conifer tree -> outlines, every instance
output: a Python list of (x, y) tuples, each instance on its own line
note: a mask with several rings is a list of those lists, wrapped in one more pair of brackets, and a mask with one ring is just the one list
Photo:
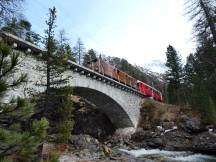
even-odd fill
[(211, 35), (215, 45), (216, 43), (216, 28), (215, 24), (216, 14), (215, 10), (216, 2), (212, 0), (186, 0), (187, 4), (187, 14), (191, 15), (190, 16), (190, 19), (195, 21), (194, 25), (194, 29), (197, 34), (197, 37), (199, 41), (200, 37), (207, 32), (208, 33)]
[(47, 51), (44, 56), (46, 67), (46, 94), (41, 97), (38, 102), (38, 109), (41, 109), (39, 116), (46, 117), (49, 121), (50, 125), (49, 134), (51, 139), (53, 139), (53, 142), (62, 143), (67, 143), (69, 140), (73, 126), (73, 122), (72, 113), (73, 108), (69, 97), (72, 93), (72, 87), (62, 87), (68, 82), (68, 76), (63, 77), (63, 72), (66, 70), (64, 65), (68, 58), (67, 53), (69, 49), (67, 45), (66, 40), (63, 34), (60, 34), (60, 40), (59, 42), (55, 39), (54, 30), (56, 26), (55, 24), (56, 20), (56, 10), (54, 6), (52, 9), (49, 9), (49, 17), (46, 23), (49, 28), (45, 31), (46, 35), (46, 47)]
[(193, 79), (195, 75), (195, 66), (194, 68), (195, 64), (195, 59), (193, 54), (190, 54), (187, 58), (186, 65), (185, 63), (184, 70), (184, 80), (185, 86), (189, 87), (188, 88), (193, 86)]
[(197, 50), (195, 54), (194, 53), (195, 58), (195, 62), (194, 66), (195, 72), (193, 76), (192, 83), (192, 96), (190, 96), (192, 103), (193, 108), (199, 110), (203, 114), (203, 118), (207, 121), (216, 121), (216, 90), (215, 86), (216, 78), (216, 54), (215, 56), (216, 48), (215, 49), (216, 41), (216, 25), (215, 27), (216, 19), (216, 14), (215, 10), (216, 2), (211, 0), (188, 0), (188, 7), (186, 8), (191, 19), (194, 20), (194, 27), (198, 44)]
[(12, 79), (14, 80), (11, 82), (8, 81), (9, 76), (10, 78), (11, 73), (13, 73), (18, 63), (19, 55), (18, 53), (12, 52), (11, 48), (6, 44), (2, 42), (0, 42), (0, 96), (3, 96), (7, 90), (13, 87), (19, 86), (22, 83), (26, 81), (27, 75), (25, 74), (23, 74), (16, 79)]
[(167, 88), (168, 102), (173, 104), (175, 103), (179, 103), (180, 101), (179, 94), (180, 86), (182, 78), (182, 65), (180, 57), (175, 49), (175, 48), (170, 45), (169, 45), (167, 49), (166, 55), (167, 59), (166, 64), (167, 69), (166, 74), (166, 79), (168, 83)]
[(57, 44), (57, 56), (55, 56), (59, 58), (60, 61), (61, 59), (63, 64), (67, 64), (67, 61), (68, 59), (75, 62), (76, 61), (75, 56), (75, 54), (74, 54), (66, 36), (65, 30), (61, 30), (59, 33), (59, 38)]
[(56, 8), (54, 7), (51, 9), (50, 7), (49, 12), (49, 17), (46, 23), (48, 27), (48, 28), (45, 32), (46, 36), (45, 40), (46, 44), (47, 53), (44, 55), (46, 63), (46, 73), (45, 71), (46, 77), (46, 91), (48, 95), (50, 90), (50, 89), (63, 84), (67, 83), (68, 78), (63, 77), (63, 75), (62, 74), (65, 69), (62, 65), (62, 61), (60, 57), (58, 57), (57, 48), (57, 42), (54, 37), (54, 30), (56, 26), (55, 24), (56, 22)]
[(84, 55), (83, 60), (83, 64), (84, 66), (88, 66), (88, 62), (97, 58), (96, 56), (96, 52), (92, 49), (88, 50), (88, 52)]
[(0, 42), (0, 93), (1, 97), (0, 106), (0, 161), (7, 157), (12, 157), (14, 161), (28, 161), (32, 159), (34, 154), (38, 147), (44, 139), (46, 135), (46, 130), (48, 126), (48, 123), (46, 119), (42, 119), (38, 121), (35, 121), (32, 123), (27, 124), (33, 112), (32, 108), (33, 104), (26, 100), (18, 98), (16, 102), (10, 103), (6, 103), (8, 104), (3, 103), (3, 99), (6, 92), (12, 88), (20, 85), (26, 81), (27, 75), (23, 74), (17, 77), (13, 77), (15, 69), (19, 62), (19, 54), (12, 51), (10, 47), (6, 43)]

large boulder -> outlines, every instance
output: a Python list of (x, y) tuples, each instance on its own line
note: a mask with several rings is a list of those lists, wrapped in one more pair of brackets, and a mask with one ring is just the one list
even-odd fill
[(157, 137), (155, 138), (151, 138), (146, 141), (147, 142), (147, 146), (148, 146), (152, 148), (160, 148), (164, 146), (164, 142), (162, 138), (161, 137)]
[(131, 137), (131, 139), (134, 143), (135, 141), (136, 146), (140, 147), (141, 148), (159, 148), (163, 147), (164, 143), (163, 145), (163, 140), (160, 135), (160, 132), (154, 132), (150, 130), (149, 131), (147, 130), (138, 129)]
[(191, 150), (192, 146), (192, 138), (193, 138), (189, 133), (179, 130), (173, 130), (175, 131), (170, 131), (164, 134), (163, 136), (163, 140), (165, 149), (170, 150), (170, 151), (175, 150), (182, 151)]
[(202, 133), (196, 136), (193, 140), (193, 147), (194, 151), (195, 151), (211, 154), (216, 154), (216, 133), (212, 132), (205, 132), (203, 133)]
[(162, 125), (162, 127), (166, 130), (171, 129), (176, 125), (172, 120), (171, 122), (167, 121), (163, 121), (161, 125)]
[(194, 118), (184, 117), (181, 123), (180, 122), (180, 127), (187, 132), (192, 134), (201, 133), (203, 130), (204, 132), (204, 126), (202, 124), (200, 119), (195, 117)]
[(73, 147), (76, 149), (81, 149), (79, 150), (87, 149), (95, 152), (101, 150), (100, 148), (100, 144), (98, 140), (94, 138), (89, 135), (73, 135), (70, 139), (70, 143), (72, 146)]
[(132, 140), (136, 142), (142, 142), (148, 139), (154, 138), (159, 136), (159, 134), (150, 130), (144, 130), (140, 129), (136, 131), (131, 137)]

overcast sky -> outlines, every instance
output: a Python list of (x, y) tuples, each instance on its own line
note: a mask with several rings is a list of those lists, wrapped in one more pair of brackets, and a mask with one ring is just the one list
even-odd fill
[(166, 58), (165, 52), (168, 45), (170, 44), (176, 48), (176, 49), (182, 57), (184, 62), (187, 55), (194, 51), (195, 47), (195, 44), (192, 39), (192, 25), (184, 14), (184, 0), (26, 0), (25, 9), (25, 15), (32, 24), (32, 29), (36, 32), (43, 34), (46, 27), (45, 22), (47, 18), (48, 8), (54, 6), (57, 8), (57, 32), (61, 29), (65, 29), (68, 38), (70, 39), (71, 45), (75, 44), (78, 37), (84, 42), (86, 49), (94, 48), (98, 52), (106, 55), (115, 56), (127, 59), (130, 63), (140, 65), (155, 63), (162, 61), (165, 62)]

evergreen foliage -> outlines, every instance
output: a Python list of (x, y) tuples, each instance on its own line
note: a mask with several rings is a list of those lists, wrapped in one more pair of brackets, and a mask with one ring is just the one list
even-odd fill
[(186, 0), (187, 4), (187, 14), (191, 15), (190, 16), (190, 19), (195, 21), (194, 26), (194, 31), (196, 32), (197, 40), (200, 41), (202, 40), (203, 34), (207, 34), (206, 33), (211, 37), (214, 42), (215, 45), (216, 43), (216, 30), (215, 23), (216, 11), (215, 13), (216, 2), (212, 0)]
[[(55, 24), (56, 20), (56, 8), (54, 7), (51, 9), (50, 7), (49, 12), (49, 17), (46, 23), (48, 27), (47, 31), (46, 29), (45, 32), (46, 36), (45, 41), (47, 51), (45, 55), (44, 54), (44, 58), (46, 62), (46, 68), (45, 72), (46, 76), (46, 83), (45, 83), (47, 94), (49, 94), (49, 90), (54, 87), (60, 86), (61, 85), (67, 83), (68, 79), (68, 78), (62, 76), (63, 71), (65, 71), (65, 67), (61, 65), (66, 61), (63, 61), (64, 57), (62, 57), (62, 52), (58, 52), (58, 49), (57, 42), (54, 37), (54, 30), (56, 26)], [(61, 48), (63, 48), (65, 49), (63, 42)]]
[(63, 88), (58, 88), (52, 89), (49, 91), (53, 94), (52, 95), (48, 95), (46, 94), (40, 98), (37, 102), (36, 109), (37, 109), (39, 113), (35, 114), (35, 118), (47, 117), (48, 121), (49, 121), (50, 125), (48, 132), (49, 136), (49, 141), (57, 143), (68, 143), (70, 137), (72, 132), (74, 123), (73, 114), (73, 105), (71, 100), (70, 97), (72, 93), (72, 88), (70, 87), (61, 87)]
[(195, 66), (194, 68), (195, 64), (195, 59), (193, 54), (190, 54), (187, 58), (186, 65), (185, 63), (184, 70), (184, 81), (185, 85), (189, 86), (187, 87), (191, 87), (193, 86), (192, 82), (195, 74)]
[(192, 105), (193, 109), (200, 111), (202, 115), (203, 120), (208, 123), (212, 123), (216, 121), (216, 89), (215, 85), (216, 81), (216, 50), (215, 46), (216, 42), (216, 29), (215, 25), (216, 15), (215, 8), (216, 4), (215, 1), (207, 0), (194, 0), (192, 1), (188, 1), (188, 5), (187, 10), (190, 17), (195, 22), (194, 27), (198, 44), (197, 50), (194, 55), (190, 55), (185, 66), (185, 85), (191, 93), (187, 93), (187, 98), (190, 98), (189, 103)]
[[(48, 127), (48, 123), (46, 119), (42, 119), (38, 121), (33, 121), (33, 124), (27, 122), (31, 120), (29, 120), (33, 112), (32, 108), (33, 104), (26, 100), (18, 98), (16, 102), (5, 104), (0, 101), (0, 159), (3, 159), (9, 157), (14, 161), (29, 161), (33, 158), (36, 151), (38, 147), (43, 141), (46, 136), (46, 131)], [(4, 43), (0, 41), (0, 72), (1, 70), (0, 79), (0, 90), (1, 98), (3, 98), (6, 91), (21, 84), (26, 81), (27, 75), (23, 74), (18, 77), (12, 77), (15, 71), (15, 69), (19, 62), (19, 54), (12, 51), (10, 47)]]
[[(190, 99), (189, 102), (195, 110), (197, 110), (201, 112), (202, 113), (202, 117), (205, 122), (211, 122), (215, 120), (216, 120), (216, 107), (214, 101), (215, 93), (215, 89), (211, 82), (212, 82), (210, 78), (210, 70), (208, 64), (209, 63), (203, 62), (208, 55), (208, 53), (203, 53), (203, 52), (200, 47), (201, 51), (197, 51), (193, 60), (194, 61), (188, 60), (188, 61), (185, 67), (185, 71), (189, 71), (187, 65), (189, 64), (188, 62), (192, 63), (189, 65), (192, 65), (190, 69), (192, 69), (191, 72), (188, 76), (189, 76), (185, 85), (191, 93), (187, 93), (187, 98)], [(203, 54), (205, 54), (204, 56), (203, 58)]]
[(71, 47), (68, 42), (68, 39), (67, 38), (64, 30), (61, 30), (59, 33), (59, 39), (57, 43), (57, 50), (56, 55), (58, 56), (55, 56), (59, 58), (57, 59), (62, 61), (62, 64), (63, 66), (67, 64), (67, 60), (70, 60), (76, 62), (76, 60), (74, 52), (73, 52)]
[(88, 61), (89, 63), (92, 59), (93, 60), (97, 58), (96, 53), (93, 49), (89, 49), (91, 50), (87, 50), (89, 51), (84, 55), (83, 60), (83, 65), (87, 67), (88, 65)]
[(180, 103), (180, 91), (182, 76), (182, 65), (180, 57), (175, 49), (175, 48), (170, 45), (167, 47), (167, 51), (166, 54), (167, 58), (166, 65), (168, 69), (166, 73), (167, 87), (167, 93), (168, 103), (174, 104), (175, 103)]
[(64, 104), (58, 108), (57, 113), (59, 113), (61, 116), (59, 122), (56, 127), (58, 131), (58, 134), (56, 142), (61, 143), (68, 143), (71, 136), (72, 130), (73, 130), (74, 122), (72, 112), (73, 114), (73, 106), (71, 101), (69, 100), (71, 99), (66, 98)]
[(13, 17), (12, 20), (8, 20), (5, 25), (1, 28), (1, 30), (8, 32), (21, 38), (36, 45), (38, 45), (41, 40), (41, 39), (40, 35), (31, 31), (31, 26), (32, 26), (30, 22), (25, 19), (19, 19), (15, 17)]
[(8, 89), (18, 86), (22, 83), (27, 81), (27, 75), (25, 74), (23, 74), (16, 78), (10, 79), (10, 82), (9, 79), (11, 74), (15, 72), (15, 67), (17, 66), (19, 59), (19, 53), (13, 52), (10, 47), (6, 44), (2, 42), (0, 42), (0, 79), (0, 96), (2, 97)]
[(46, 117), (50, 123), (50, 127), (48, 131), (50, 141), (58, 143), (67, 143), (70, 137), (73, 127), (73, 106), (71, 101), (69, 97), (72, 93), (72, 89), (68, 87), (62, 87), (68, 82), (68, 77), (64, 77), (62, 73), (66, 70), (65, 66), (68, 59), (73, 57), (73, 54), (71, 48), (68, 43), (64, 33), (64, 31), (60, 31), (60, 37), (58, 42), (55, 38), (54, 32), (55, 26), (56, 18), (56, 10), (54, 6), (52, 9), (49, 9), (49, 17), (46, 23), (49, 28), (45, 31), (46, 35), (45, 39), (47, 52), (44, 56), (46, 67), (45, 73), (46, 75), (46, 94), (41, 97), (38, 102), (38, 106), (36, 106), (36, 109), (40, 110), (40, 114), (35, 114), (36, 118)]
[(55, 129), (56, 129), (57, 137), (56, 142), (59, 143), (68, 143), (71, 136), (72, 130), (73, 130), (74, 122), (73, 114), (74, 112), (73, 104), (70, 98), (70, 97), (73, 93), (73, 91), (72, 87), (67, 86), (59, 89), (57, 89), (57, 95), (59, 96), (63, 96), (61, 104), (58, 106), (54, 112), (53, 116), (57, 116), (59, 118), (55, 121), (57, 122)]

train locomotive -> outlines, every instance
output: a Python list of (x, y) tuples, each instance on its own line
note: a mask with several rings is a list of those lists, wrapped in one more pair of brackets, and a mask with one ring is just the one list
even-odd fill
[(88, 68), (89, 68), (105, 76), (109, 77), (130, 87), (137, 90), (144, 95), (158, 101), (162, 101), (162, 93), (156, 89), (145, 83), (136, 79), (135, 78), (120, 70), (114, 66), (105, 61), (100, 58), (97, 58), (88, 62)]

